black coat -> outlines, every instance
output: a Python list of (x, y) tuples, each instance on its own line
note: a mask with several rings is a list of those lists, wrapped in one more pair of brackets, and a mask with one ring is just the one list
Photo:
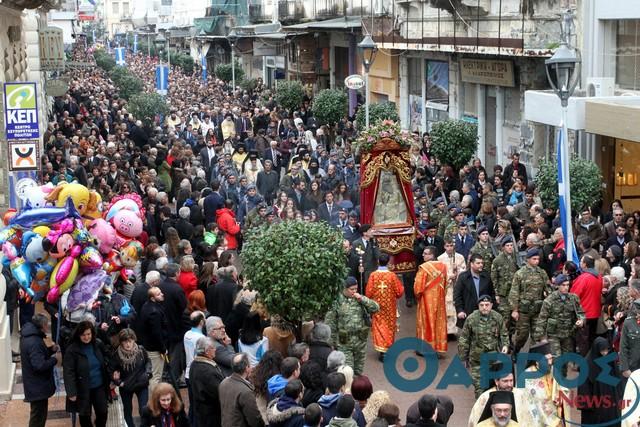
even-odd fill
[(114, 353), (113, 364), (113, 370), (116, 370), (120, 372), (120, 389), (130, 393), (132, 393), (148, 387), (150, 379), (152, 375), (152, 366), (147, 351), (141, 346), (139, 346), (139, 352), (136, 357), (134, 365), (129, 369), (125, 368), (117, 352)]
[(194, 232), (194, 225), (186, 219), (179, 218), (176, 222), (176, 229), (181, 240), (182, 239), (191, 240)]
[[(478, 309), (478, 298), (483, 295), (489, 295), (495, 300), (495, 292), (489, 275), (483, 271), (479, 274), (480, 279), (479, 288), (479, 295), (476, 294), (474, 282), (470, 271), (468, 270), (461, 273), (458, 277), (454, 287), (454, 302), (457, 313), (464, 312), (469, 316), (474, 311)], [(462, 327), (464, 323), (464, 319), (457, 319), (458, 326)]]
[(48, 399), (55, 393), (55, 385), (53, 371), (57, 361), (52, 352), (44, 343), (45, 334), (29, 321), (24, 326), (21, 331), (20, 351), (22, 367), (22, 374), (25, 398), (25, 402), (30, 402)]
[(323, 371), (326, 371), (327, 363), (327, 359), (329, 355), (333, 350), (330, 344), (324, 342), (316, 341), (310, 341), (309, 344), (309, 361), (313, 360), (319, 364), (322, 367)]
[(184, 334), (187, 330), (184, 326), (182, 320), (182, 315), (187, 306), (187, 300), (184, 291), (174, 279), (166, 278), (159, 286), (164, 295), (163, 305), (167, 321), (167, 330), (169, 343), (182, 342)]
[(167, 329), (167, 319), (162, 304), (148, 300), (142, 308), (138, 325), (140, 332), (139, 339), (146, 349), (149, 351), (164, 353), (167, 349), (168, 344)]
[(196, 357), (190, 367), (189, 375), (190, 381), (190, 385), (195, 402), (195, 412), (197, 424), (201, 426), (221, 427), (221, 412), (219, 398), (219, 385), (225, 377), (220, 369), (214, 362), (202, 357)]
[(210, 286), (207, 290), (206, 298), (207, 308), (211, 315), (220, 317), (225, 324), (227, 322), (227, 318), (233, 309), (233, 304), (239, 289), (238, 285), (234, 280), (226, 279), (215, 284), (215, 286)]
[(150, 288), (150, 286), (144, 282), (136, 284), (130, 299), (130, 303), (134, 310), (138, 314), (134, 320), (131, 325), (139, 339), (143, 336), (140, 329), (140, 319), (142, 308), (148, 299), (148, 291)]
[[(147, 406), (145, 406), (142, 411), (140, 415), (141, 422), (140, 427), (151, 427), (153, 426), (158, 427), (162, 426), (161, 417), (157, 416), (158, 417), (153, 416), (151, 412)], [(184, 409), (181, 409), (177, 414), (173, 414), (175, 427), (189, 427), (190, 425)]]
[[(73, 342), (67, 349), (64, 355), (63, 361), (64, 383), (67, 397), (77, 396), (77, 400), (67, 406), (75, 407), (75, 411), (82, 415), (91, 415), (90, 387), (90, 368), (88, 360), (82, 349), (83, 344), (79, 342)], [(97, 359), (100, 363), (102, 370), (102, 386), (105, 392), (105, 396), (109, 396), (109, 362), (107, 350), (100, 340), (96, 340), (92, 345)]]

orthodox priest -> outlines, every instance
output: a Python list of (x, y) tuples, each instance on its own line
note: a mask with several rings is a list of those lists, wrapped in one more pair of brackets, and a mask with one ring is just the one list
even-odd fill
[(441, 359), (448, 351), (447, 333), (446, 293), (447, 283), (447, 266), (442, 261), (436, 261), (437, 248), (433, 246), (426, 246), (422, 253), (424, 262), (418, 269), (414, 284), (414, 292), (417, 302), (416, 325), (416, 337), (430, 344)]
[(514, 408), (515, 404), (513, 393), (508, 391), (495, 391), (491, 392), (483, 413), (477, 426), (478, 427), (514, 427), (519, 426)]
[(397, 327), (397, 300), (403, 295), (404, 289), (402, 283), (396, 274), (388, 270), (387, 265), (390, 259), (389, 255), (385, 253), (381, 253), (378, 258), (378, 269), (370, 274), (368, 280), (365, 293), (366, 297), (378, 303), (380, 309), (372, 315), (372, 338), (375, 350), (379, 353), (379, 360), (384, 362), (384, 356), (388, 349), (394, 344)]

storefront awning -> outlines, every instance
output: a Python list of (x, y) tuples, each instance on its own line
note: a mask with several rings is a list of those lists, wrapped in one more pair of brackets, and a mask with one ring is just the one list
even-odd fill
[(585, 115), (585, 131), (590, 133), (608, 136), (638, 142), (640, 142), (640, 96), (621, 96), (614, 99), (600, 100), (595, 99), (586, 101)]

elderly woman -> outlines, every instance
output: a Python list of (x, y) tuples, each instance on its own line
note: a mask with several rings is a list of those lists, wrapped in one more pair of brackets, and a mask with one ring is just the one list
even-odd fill
[(327, 358), (327, 374), (334, 372), (342, 373), (344, 376), (346, 381), (345, 386), (345, 393), (350, 393), (351, 387), (352, 381), (353, 383), (354, 373), (353, 368), (347, 365), (346, 364), (346, 356), (342, 351), (334, 350), (329, 355)]
[(141, 427), (150, 427), (154, 426), (159, 427), (169, 426), (174, 427), (189, 427), (189, 422), (184, 410), (183, 405), (177, 394), (173, 386), (167, 383), (161, 382), (154, 387), (152, 393), (148, 406), (144, 408), (141, 414)]
[(310, 352), (309, 359), (311, 361), (316, 361), (321, 366), (323, 370), (327, 370), (327, 359), (329, 355), (333, 350), (333, 348), (330, 343), (331, 341), (331, 329), (327, 324), (319, 322), (315, 324), (310, 334), (310, 338), (308, 343)]

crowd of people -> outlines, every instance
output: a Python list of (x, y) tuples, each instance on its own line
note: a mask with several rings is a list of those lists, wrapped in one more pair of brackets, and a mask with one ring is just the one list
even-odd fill
[[(249, 93), (210, 77), (206, 81), (173, 68), (169, 78), (169, 114), (150, 126), (133, 117), (107, 74), (98, 68), (73, 73), (67, 95), (56, 98), (43, 144), (41, 184), (76, 181), (98, 192), (105, 203), (120, 194), (139, 193), (147, 213), (140, 239), (145, 254), (135, 267), (135, 286), (107, 285), (81, 318), (71, 318), (47, 302), (37, 313), (5, 268), (9, 314), (19, 309), (22, 370), (26, 401), (31, 403), (31, 426), (45, 426), (48, 400), (56, 391), (55, 366), (61, 362), (68, 411), (78, 413), (81, 426), (104, 426), (119, 401), (127, 427), (136, 426), (132, 397), (136, 396), (141, 426), (445, 426), (453, 412), (453, 401), (445, 396), (421, 395), (404, 415), (386, 390), (375, 390), (364, 368), (369, 335), (381, 362), (396, 338), (399, 297), (416, 316), (416, 334), (445, 360), (450, 342), (458, 339), (458, 355), (471, 373), (477, 401), (469, 419), (469, 426), (561, 426), (570, 414), (557, 393), (564, 392), (548, 369), (561, 354), (576, 351), (586, 358), (589, 373), (577, 393), (584, 396), (607, 396), (614, 402), (622, 401), (627, 380), (640, 366), (640, 296), (639, 211), (626, 213), (619, 199), (607, 210), (585, 206), (574, 223), (579, 262), (568, 262), (557, 210), (542, 204), (535, 184), (516, 152), (507, 166), (496, 165), (490, 175), (477, 158), (458, 172), (440, 163), (430, 150), (429, 134), (415, 134), (411, 154), (418, 271), (397, 275), (388, 270), (389, 256), (379, 250), (372, 225), (359, 223), (359, 155), (351, 147), (358, 133), (347, 116), (333, 127), (319, 126), (311, 111), (311, 93), (295, 111), (284, 110), (262, 84)], [(239, 255), (247, 230), (284, 221), (321, 221), (342, 230), (350, 275), (334, 306), (323, 319), (308, 319), (301, 331), (281, 317), (270, 315), (243, 278)], [(491, 389), (481, 381), (481, 356), (489, 351), (515, 355), (525, 350), (542, 356), (527, 370), (546, 373), (525, 383), (525, 391), (514, 387), (513, 371), (503, 363), (490, 366), (499, 377)], [(609, 409), (582, 407), (582, 423), (617, 422), (623, 409), (614, 404)], [(138, 54), (127, 56), (127, 68), (138, 76), (152, 76), (157, 60)], [(621, 379), (616, 386), (603, 387), (597, 374), (605, 368), (595, 360), (611, 351), (620, 352), (608, 371)], [(75, 59), (85, 59), (85, 49), (75, 49)], [(144, 89), (154, 91), (151, 79)], [(187, 400), (179, 391), (187, 387)]]

